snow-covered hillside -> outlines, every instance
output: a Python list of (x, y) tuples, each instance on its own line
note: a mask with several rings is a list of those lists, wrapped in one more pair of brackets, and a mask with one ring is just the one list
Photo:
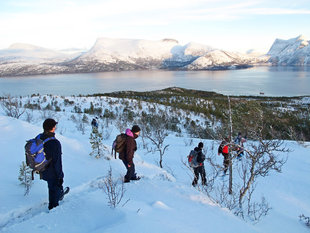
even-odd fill
[[(143, 146), (142, 138), (137, 138), (138, 148), (134, 159), (138, 175), (143, 176), (142, 180), (125, 184), (126, 191), (122, 202), (114, 209), (109, 208), (107, 197), (100, 186), (111, 167), (115, 178), (122, 177), (125, 173), (125, 169), (121, 161), (110, 157), (110, 152), (112, 141), (119, 132), (119, 126), (126, 127), (132, 127), (119, 119), (107, 120), (99, 119), (99, 124), (105, 135), (103, 142), (107, 149), (105, 154), (110, 160), (104, 158), (96, 159), (89, 155), (91, 148), (89, 137), (91, 130), (90, 124), (85, 123), (84, 114), (89, 120), (93, 115), (77, 113), (79, 109), (89, 107), (91, 102), (95, 107), (102, 106), (110, 112), (116, 115), (118, 110), (124, 113), (123, 108), (137, 107), (139, 103), (129, 100), (118, 102), (116, 98), (39, 96), (20, 98), (23, 103), (28, 103), (32, 110), (22, 116), (19, 120), (5, 116), (4, 111), (0, 108), (0, 134), (1, 159), (0, 168), (1, 172), (0, 181), (0, 232), (6, 233), (29, 232), (82, 232), (118, 232), (153, 233), (164, 232), (186, 233), (190, 232), (197, 233), (201, 232), (224, 233), (228, 232), (249, 233), (253, 232), (270, 233), (305, 233), (309, 231), (303, 222), (299, 221), (299, 214), (310, 216), (309, 186), (310, 182), (308, 178), (310, 164), (309, 149), (309, 142), (302, 146), (294, 142), (287, 142), (289, 148), (293, 150), (289, 155), (288, 160), (280, 174), (272, 174), (257, 184), (257, 192), (264, 195), (270, 203), (272, 208), (267, 216), (260, 222), (254, 225), (250, 222), (246, 222), (235, 216), (227, 209), (221, 208), (215, 203), (202, 191), (191, 186), (192, 174), (181, 161), (186, 159), (187, 153), (201, 140), (193, 138), (188, 138), (185, 134), (176, 136), (172, 133), (168, 136), (166, 141), (170, 146), (164, 157), (164, 169), (158, 168), (158, 154), (147, 153)], [(24, 159), (24, 145), (26, 140), (42, 132), (42, 123), (45, 117), (53, 117), (59, 122), (56, 132), (56, 136), (62, 144), (63, 154), (63, 164), (65, 175), (65, 185), (70, 186), (71, 190), (59, 207), (48, 212), (47, 208), (47, 184), (36, 176), (29, 195), (25, 196), (23, 187), (19, 185), (18, 177), (20, 165)], [(210, 140), (203, 140), (208, 153), (217, 153), (217, 146), (219, 142)], [(153, 107), (141, 102), (139, 107), (146, 111), (154, 111)], [(56, 102), (62, 111), (53, 111), (49, 110)], [(218, 163), (222, 163), (222, 157), (215, 156)], [(210, 171), (207, 170), (207, 178)]]
[(309, 41), (305, 37), (301, 35), (296, 38), (285, 40), (280, 39), (276, 39), (268, 53), (270, 57), (269, 61), (273, 64), (276, 65), (281, 65), (286, 66), (284, 65), (301, 66), (309, 66), (310, 64), (310, 50)]

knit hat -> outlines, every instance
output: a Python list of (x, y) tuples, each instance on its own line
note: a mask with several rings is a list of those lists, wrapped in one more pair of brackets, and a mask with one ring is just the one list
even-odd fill
[(132, 130), (131, 128), (132, 133), (135, 133), (140, 132), (141, 129), (140, 128), (138, 125), (133, 125)]
[(50, 118), (46, 119), (43, 123), (43, 127), (44, 131), (49, 131), (53, 129), (58, 123), (59, 122), (57, 122), (53, 119)]
[(203, 146), (204, 146), (202, 142), (200, 142), (199, 141), (198, 148), (203, 148)]

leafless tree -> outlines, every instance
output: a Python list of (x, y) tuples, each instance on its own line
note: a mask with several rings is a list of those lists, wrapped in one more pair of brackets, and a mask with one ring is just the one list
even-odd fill
[(13, 97), (9, 95), (7, 95), (2, 98), (1, 99), (1, 104), (7, 116), (19, 119), (19, 117), (23, 115), (26, 110), (23, 106), (23, 105), (18, 99)]
[(167, 117), (164, 113), (162, 116), (154, 115), (148, 115), (143, 117), (142, 115), (141, 119), (141, 123), (143, 127), (143, 129), (142, 129), (144, 137), (150, 140), (153, 146), (151, 149), (152, 152), (159, 152), (159, 165), (162, 169), (163, 167), (163, 157), (165, 153), (169, 146), (169, 144), (165, 144), (165, 140), (168, 135), (168, 133), (166, 125), (167, 121), (166, 122)]
[[(229, 179), (227, 180), (223, 177), (218, 176), (218, 172), (220, 167), (212, 156), (207, 156), (207, 160), (208, 167), (206, 171), (213, 171), (212, 176), (215, 181), (211, 189), (208, 185), (205, 190), (209, 197), (217, 203), (224, 207), (231, 209), (236, 215), (253, 222), (257, 222), (268, 213), (270, 207), (264, 197), (259, 201), (252, 197), (255, 192), (256, 186), (260, 179), (269, 175), (273, 172), (280, 172), (287, 159), (286, 155), (290, 150), (286, 146), (283, 140), (276, 139), (280, 138), (271, 127), (266, 126), (263, 112), (258, 106), (247, 113), (253, 116), (253, 121), (247, 123), (248, 142), (246, 148), (243, 148), (245, 154), (240, 161), (236, 159), (237, 154), (234, 150), (241, 146), (231, 142), (229, 143), (231, 155), (231, 159)], [(265, 137), (267, 131), (270, 138)]]

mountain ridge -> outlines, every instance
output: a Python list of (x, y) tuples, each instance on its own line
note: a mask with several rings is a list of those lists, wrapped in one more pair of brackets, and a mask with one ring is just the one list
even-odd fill
[(299, 66), (310, 66), (310, 52), (309, 41), (303, 36), (299, 36), (288, 40), (276, 39), (267, 54), (263, 55), (250, 52), (246, 54), (235, 52), (226, 51), (194, 42), (190, 42), (184, 45), (179, 43), (179, 41), (174, 39), (151, 40), (129, 39), (117, 39), (102, 37), (98, 38), (92, 47), (87, 51), (71, 53), (43, 48), (34, 45), (18, 43), (11, 45), (8, 49), (0, 50), (0, 77), (45, 74), (70, 73), (83, 73), (113, 71), (144, 70), (162, 69), (175, 70), (214, 70), (237, 69), (246, 68), (258, 65), (275, 65), (284, 66), (288, 65)]

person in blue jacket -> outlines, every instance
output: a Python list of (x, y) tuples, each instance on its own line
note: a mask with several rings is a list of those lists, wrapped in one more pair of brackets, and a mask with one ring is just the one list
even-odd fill
[(46, 155), (47, 160), (51, 160), (50, 161), (45, 170), (41, 174), (42, 179), (46, 181), (48, 185), (49, 201), (48, 209), (50, 210), (59, 205), (59, 201), (63, 198), (64, 193), (63, 184), (64, 175), (62, 165), (62, 153), (61, 144), (55, 137), (55, 132), (57, 123), (54, 119), (48, 118), (43, 123), (43, 127), (44, 131), (40, 138), (43, 140), (52, 137), (54, 138), (48, 141), (44, 145), (44, 151)]

